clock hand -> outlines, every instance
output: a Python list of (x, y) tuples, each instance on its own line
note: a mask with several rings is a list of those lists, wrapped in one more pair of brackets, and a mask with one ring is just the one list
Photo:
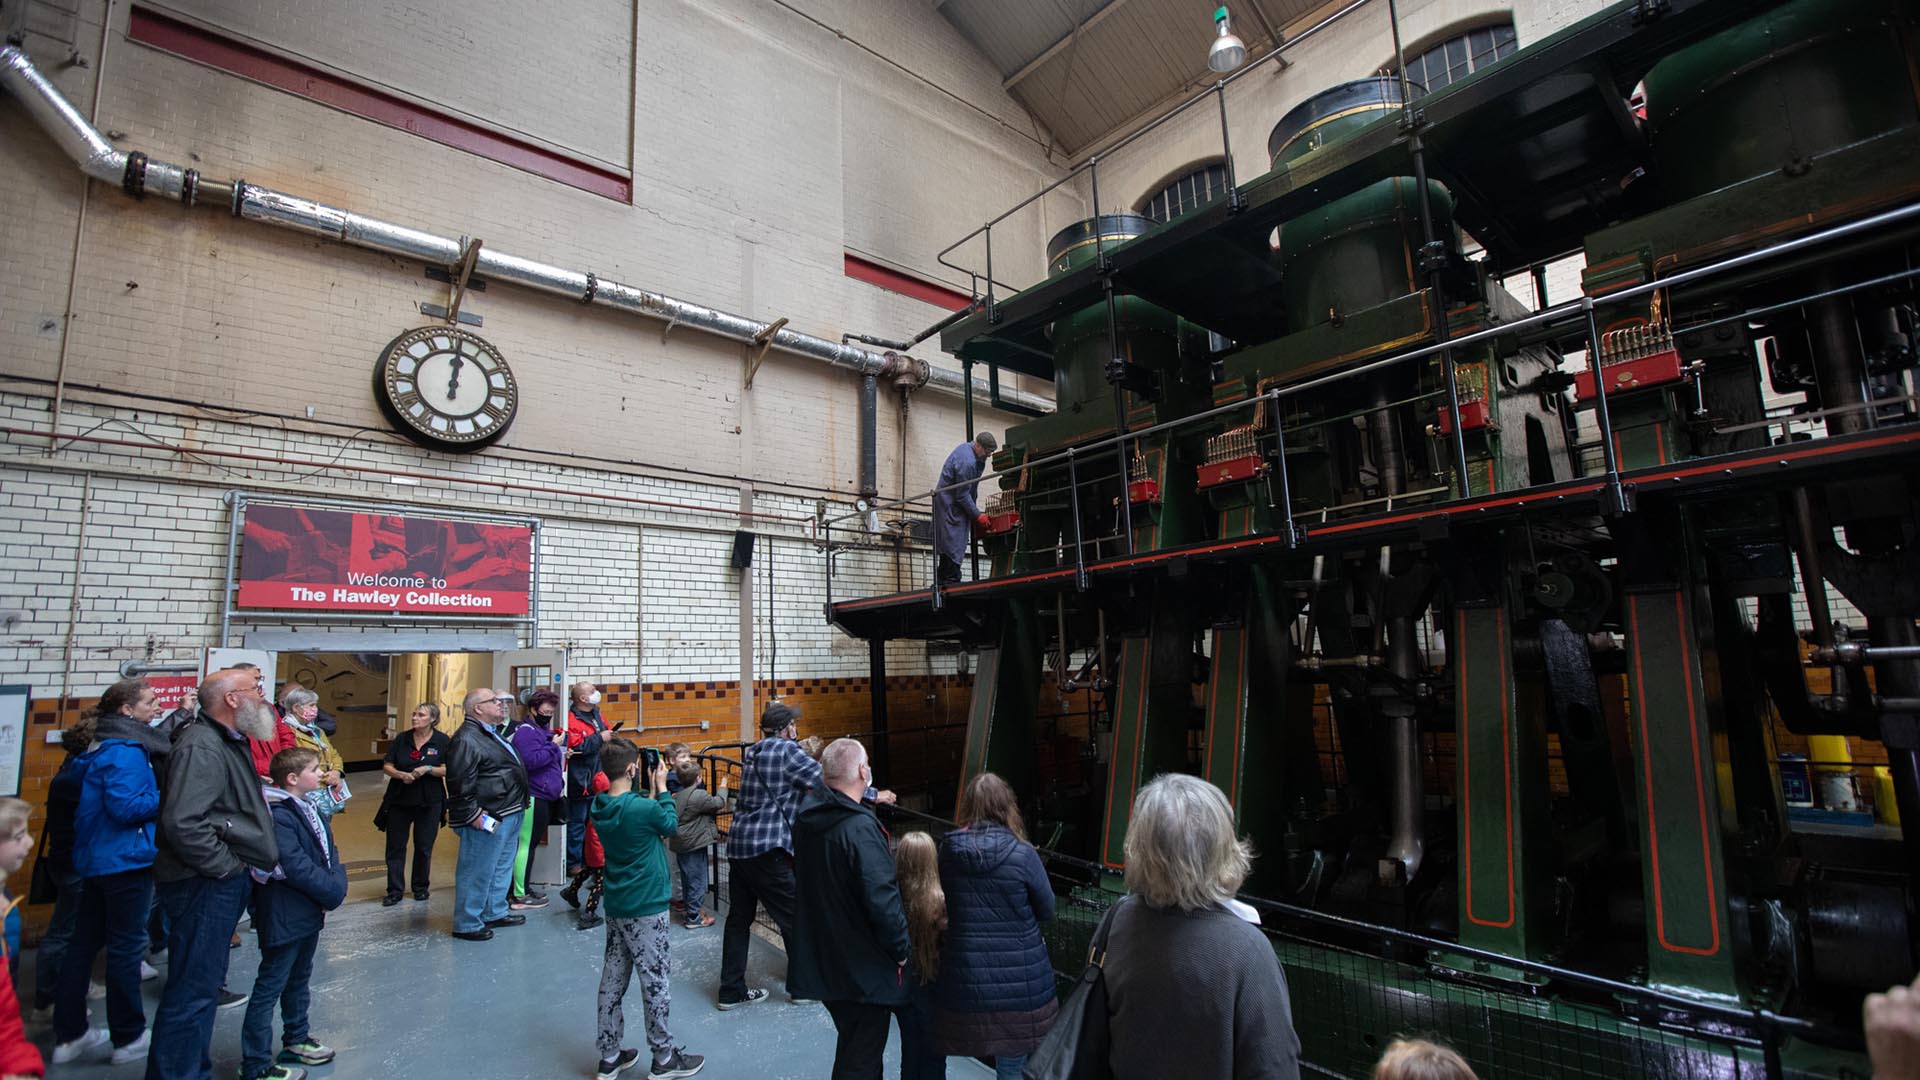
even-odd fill
[(457, 353), (451, 360), (450, 365), (451, 375), (448, 390), (448, 395), (450, 399), (457, 397), (458, 375), (463, 361)]

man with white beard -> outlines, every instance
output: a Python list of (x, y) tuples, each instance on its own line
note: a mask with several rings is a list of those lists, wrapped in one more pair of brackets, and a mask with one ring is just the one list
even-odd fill
[(210, 1045), (219, 998), (227, 974), (230, 936), (244, 911), (253, 884), (249, 870), (271, 871), (279, 861), (272, 820), (249, 750), (248, 738), (270, 738), (277, 721), (262, 694), (259, 672), (228, 669), (212, 673), (199, 687), (199, 715), (177, 733), (163, 779), (154, 868), (158, 898), (168, 918), (168, 979), (153, 1025), (146, 1080), (212, 1080)]

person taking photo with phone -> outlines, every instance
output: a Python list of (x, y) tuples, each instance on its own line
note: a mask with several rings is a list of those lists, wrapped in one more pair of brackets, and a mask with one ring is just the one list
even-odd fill
[(650, 1056), (649, 1080), (670, 1080), (699, 1073), (705, 1059), (675, 1046), (669, 1028), (669, 919), (670, 875), (663, 839), (675, 835), (677, 818), (674, 800), (667, 791), (668, 767), (659, 751), (639, 749), (617, 737), (606, 742), (601, 762), (609, 780), (609, 790), (592, 798), (589, 816), (603, 846), (606, 862), (606, 943), (602, 976), (598, 992), (598, 1080), (610, 1080), (640, 1061), (640, 1051), (620, 1046), (625, 1030), (623, 1003), (628, 986), (638, 970)]

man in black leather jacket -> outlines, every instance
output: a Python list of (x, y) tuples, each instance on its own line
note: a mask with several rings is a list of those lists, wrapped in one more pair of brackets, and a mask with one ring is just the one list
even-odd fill
[(463, 703), (464, 722), (453, 736), (446, 761), (447, 819), (461, 839), (456, 868), (454, 937), (478, 941), (491, 939), (494, 928), (524, 924), (526, 916), (509, 913), (508, 899), (521, 822), (529, 797), (527, 772), (516, 751), (500, 731), (507, 705), (492, 688), (470, 690)]
[(276, 719), (262, 696), (258, 672), (228, 669), (213, 673), (199, 686), (199, 715), (180, 729), (165, 763), (154, 867), (158, 900), (168, 919), (168, 979), (152, 1029), (147, 1080), (211, 1080), (207, 1057), (229, 958), (228, 941), (253, 889), (249, 869), (271, 871), (280, 859), (270, 813), (252, 765), (247, 739), (271, 736)]

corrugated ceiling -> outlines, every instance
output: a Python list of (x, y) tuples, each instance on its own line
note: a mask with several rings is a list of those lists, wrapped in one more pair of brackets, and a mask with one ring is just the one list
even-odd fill
[[(1058, 146), (1071, 155), (1174, 95), (1215, 78), (1206, 67), (1206, 54), (1215, 34), (1212, 16), (1218, 0), (940, 0), (939, 12), (994, 63), (1010, 93), (1051, 131)], [(1256, 55), (1270, 44), (1271, 32), (1319, 7), (1325, 0), (1231, 0), (1232, 27)]]

